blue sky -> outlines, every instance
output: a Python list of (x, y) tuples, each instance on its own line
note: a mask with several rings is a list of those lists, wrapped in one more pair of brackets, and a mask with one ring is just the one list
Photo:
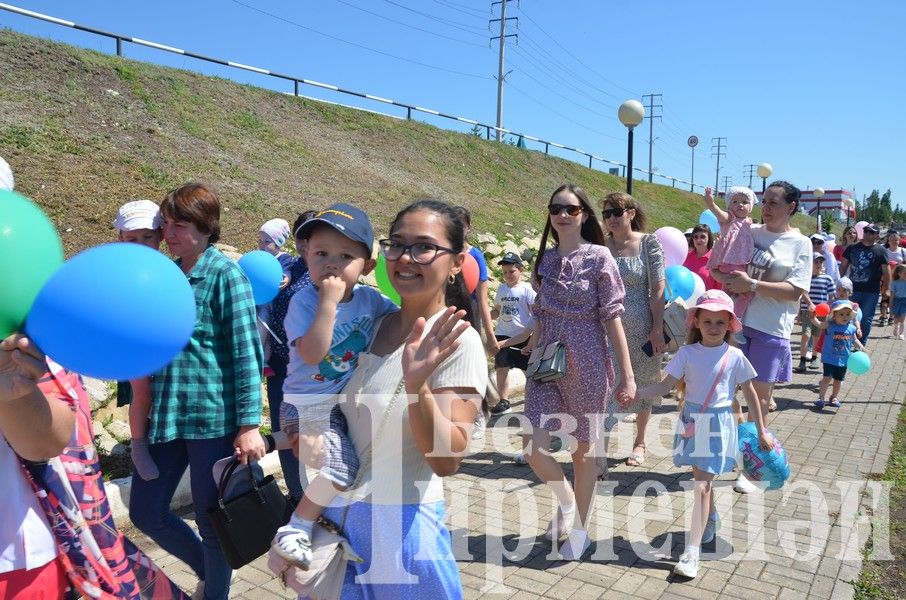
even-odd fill
[[(715, 183), (715, 160), (711, 156), (711, 139), (719, 136), (728, 138), (720, 176), (731, 176), (733, 185), (748, 184), (744, 165), (770, 162), (776, 178), (788, 179), (803, 188), (854, 189), (859, 199), (873, 189), (892, 190), (894, 202), (906, 207), (906, 172), (901, 145), (906, 138), (906, 119), (900, 106), (906, 96), (906, 2), (891, 0), (856, 2), (837, 0), (763, 0), (757, 4), (714, 0), (667, 1), (523, 0), (509, 3), (507, 15), (520, 18), (507, 29), (519, 39), (507, 41), (507, 84), (504, 96), (504, 127), (625, 162), (627, 134), (615, 115), (621, 101), (651, 93), (662, 93), (663, 118), (654, 122), (654, 170), (688, 180), (691, 175), (691, 152), (685, 141), (693, 133), (702, 140), (695, 153), (695, 183)], [(154, 2), (14, 0), (10, 4), (99, 28), (491, 123), (496, 119), (497, 45), (489, 46), (488, 20), (500, 15), (486, 0), (328, 0), (291, 2), (256, 0), (158, 0)], [(126, 44), (126, 56), (204, 72), (291, 92), (292, 84)], [(0, 11), (0, 26), (113, 53), (114, 41)], [(300, 93), (404, 116), (400, 109), (304, 86)], [(648, 168), (648, 121), (636, 131), (635, 166)], [(449, 127), (457, 125), (422, 114), (419, 119)]]

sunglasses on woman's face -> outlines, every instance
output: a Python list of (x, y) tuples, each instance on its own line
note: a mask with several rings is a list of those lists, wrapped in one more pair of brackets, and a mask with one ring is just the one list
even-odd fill
[(551, 216), (556, 216), (565, 210), (568, 216), (576, 216), (583, 212), (582, 206), (578, 205), (551, 204), (547, 207)]
[(602, 218), (605, 220), (611, 217), (622, 217), (626, 210), (626, 209), (619, 207), (615, 208), (602, 210)]

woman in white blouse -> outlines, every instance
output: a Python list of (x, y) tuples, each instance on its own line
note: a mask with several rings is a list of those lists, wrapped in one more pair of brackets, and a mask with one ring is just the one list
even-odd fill
[(391, 226), (389, 238), (380, 241), (390, 280), (402, 299), (399, 311), (388, 315), (375, 325), (374, 342), (359, 357), (359, 364), (344, 392), (343, 410), (348, 422), (350, 434), (362, 462), (361, 485), (348, 492), (325, 511), (325, 517), (337, 523), (345, 522), (343, 529), (353, 548), (366, 560), (362, 563), (350, 562), (341, 598), (451, 598), (463, 596), (459, 575), (452, 553), (450, 533), (446, 528), (442, 477), (455, 473), (468, 446), (472, 426), (486, 388), (487, 369), (479, 333), (466, 320), (469, 303), (461, 273), (464, 257), (464, 230), (448, 204), (427, 199), (409, 205), (398, 214)]

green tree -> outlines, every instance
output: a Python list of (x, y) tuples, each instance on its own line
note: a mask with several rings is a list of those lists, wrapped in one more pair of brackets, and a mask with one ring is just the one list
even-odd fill
[(476, 124), (474, 124), (469, 133), (473, 136), (477, 137), (482, 138), (484, 134), (484, 129), (480, 126)]
[(860, 219), (870, 222), (876, 221), (879, 219), (880, 207), (880, 193), (875, 188), (864, 202), (862, 209), (860, 212)]
[(891, 191), (889, 188), (883, 195), (880, 200), (880, 209), (877, 221), (885, 223), (890, 223), (892, 219)]
[(822, 227), (823, 231), (827, 234), (831, 233), (833, 227), (837, 220), (835, 216), (830, 212), (822, 212)]

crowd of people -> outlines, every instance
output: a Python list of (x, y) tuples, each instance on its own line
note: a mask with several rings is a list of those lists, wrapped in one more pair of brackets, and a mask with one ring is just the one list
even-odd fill
[[(824, 367), (817, 406), (838, 406), (849, 351), (866, 346), (880, 299), (889, 299), (881, 318), (902, 340), (906, 305), (906, 264), (895, 232), (878, 245), (879, 227), (866, 225), (859, 240), (846, 231), (840, 254), (827, 252), (824, 236), (805, 237), (790, 221), (799, 208), (800, 190), (781, 180), (765, 188), (759, 224), (750, 217), (757, 200), (748, 188), (731, 188), (724, 212), (707, 189), (704, 200), (722, 227), (717, 238), (706, 224), (692, 227), (686, 264), (707, 286), (688, 312), (686, 342), (671, 356), (665, 355), (665, 258), (658, 237), (648, 233), (643, 204), (625, 192), (606, 195), (598, 207), (581, 187), (570, 184), (557, 188), (547, 201), (545, 226), (530, 270), (525, 256), (507, 252), (499, 262), (504, 280), (489, 303), (485, 256), (468, 242), (469, 211), (434, 200), (419, 200), (402, 208), (379, 240), (365, 211), (344, 203), (301, 213), (292, 224), (278, 217), (261, 225), (257, 248), (276, 256), (285, 274), (278, 295), (269, 304), (256, 307), (250, 283), (238, 265), (219, 250), (221, 201), (211, 186), (191, 182), (170, 192), (159, 204), (145, 200), (126, 203), (113, 221), (119, 241), (159, 248), (163, 241), (195, 292), (197, 323), (185, 348), (163, 370), (128, 383), (134, 471), (129, 512), (132, 523), (197, 575), (196, 598), (228, 598), (232, 574), (207, 513), (219, 503), (213, 464), (229, 455), (249, 464), (276, 447), (295, 511), (273, 540), (273, 550), (289, 567), (310, 568), (314, 527), (325, 520), (337, 525), (361, 560), (349, 562), (342, 598), (461, 597), (462, 591), (445, 517), (443, 477), (456, 473), (482, 421), (513, 409), (507, 375), (513, 368), (546, 374), (526, 380), (522, 456), (556, 499), (558, 509), (545, 533), (565, 560), (581, 560), (590, 544), (589, 523), (594, 517), (596, 479), (607, 477), (608, 436), (619, 421), (634, 423), (636, 434), (626, 465), (639, 468), (646, 460), (646, 430), (653, 408), (676, 386), (682, 390), (674, 452), (675, 465), (691, 468), (694, 484), (693, 523), (675, 573), (695, 578), (702, 544), (713, 541), (719, 526), (712, 485), (716, 476), (738, 469), (737, 491), (758, 491), (737, 466), (736, 425), (754, 422), (762, 450), (774, 447), (764, 424), (768, 412), (776, 410), (775, 385), (792, 381), (793, 361), (790, 339), (796, 320), (802, 324), (799, 374), (820, 354)], [(60, 541), (31, 485), (41, 486), (20, 467), (60, 456), (71, 443), (84, 390), (80, 380), (43, 356), (29, 339), (16, 333), (0, 345), (0, 457), (5, 476), (0, 501), (15, 508), (1, 521), (0, 596), (17, 587), (41, 585), (50, 596), (74, 582)], [(169, 508), (179, 480), (189, 466), (196, 530)], [(381, 255), (399, 304), (359, 281), (376, 268), (376, 251)], [(572, 481), (550, 451), (554, 435), (571, 453)], [(470, 294), (462, 272), (467, 254), (481, 266), (478, 284)], [(175, 598), (182, 593), (155, 567), (146, 578)], [(261, 435), (262, 388), (266, 389), (273, 435)], [(490, 404), (488, 359), (493, 357), (499, 401)], [(125, 577), (125, 567), (110, 576), (111, 586)], [(549, 351), (564, 358), (558, 367), (545, 356)], [(282, 250), (292, 239), (296, 257)], [(315, 475), (303, 485), (305, 466)], [(735, 398), (741, 390), (748, 412)]]

